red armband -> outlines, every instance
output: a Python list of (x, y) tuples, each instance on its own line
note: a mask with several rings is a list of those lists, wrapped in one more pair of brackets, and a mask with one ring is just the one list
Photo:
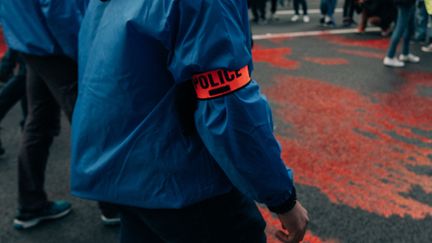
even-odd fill
[(221, 69), (204, 73), (193, 75), (192, 79), (195, 91), (199, 99), (209, 99), (219, 97), (233, 92), (247, 85), (251, 80), (248, 66), (247, 66), (235, 71), (230, 71)]

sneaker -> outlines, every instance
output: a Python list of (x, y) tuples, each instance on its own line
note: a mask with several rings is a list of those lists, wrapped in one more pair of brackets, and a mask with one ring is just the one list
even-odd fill
[(401, 54), (399, 57), (399, 60), (405, 62), (416, 63), (420, 62), (420, 57), (414, 55), (410, 53), (411, 54), (405, 55)]
[(264, 25), (268, 24), (268, 21), (265, 19), (261, 18), (258, 22), (257, 24), (260, 25)]
[(5, 157), (5, 151), (3, 147), (2, 146), (1, 139), (0, 142), (0, 159)]
[(279, 21), (279, 18), (274, 15), (276, 14), (272, 13), (269, 18), (269, 21), (274, 22)]
[(101, 219), (104, 225), (107, 226), (114, 226), (119, 225), (121, 221), (120, 214), (118, 213), (112, 214), (102, 213), (101, 215)]
[(429, 46), (425, 46), (421, 47), (421, 50), (424, 52), (431, 53), (432, 51), (432, 44), (427, 45)]
[(320, 18), (320, 22), (319, 20), (321, 26), (324, 26), (325, 21), (325, 17), (324, 16)]
[(294, 22), (295, 22), (299, 20), (299, 15), (294, 15), (291, 17), (291, 21)]
[(56, 202), (51, 202), (45, 207), (41, 209), (34, 211), (27, 211), (19, 210), (17, 215), (14, 220), (13, 225), (14, 223), (14, 228), (20, 230), (30, 228), (35, 226), (39, 224), (43, 221), (48, 220), (58, 219), (63, 217), (67, 215), (71, 210), (71, 204), (65, 201), (54, 201)]
[(389, 37), (392, 32), (392, 29), (390, 28), (387, 29), (382, 31), (381, 34), (382, 37)]
[(3, 148), (1, 138), (0, 140), (0, 159), (5, 157), (5, 149)]
[(310, 21), (310, 17), (308, 15), (304, 15), (303, 18), (303, 22), (305, 23), (309, 23)]
[(352, 27), (357, 25), (357, 24), (354, 20), (350, 19), (346, 19), (344, 20), (343, 21), (342, 26), (346, 28)]
[(330, 20), (330, 21), (325, 22), (325, 26), (328, 27), (335, 27), (336, 25), (334, 21)]
[(383, 61), (383, 63), (385, 66), (394, 67), (404, 67), (405, 65), (405, 63), (401, 61), (396, 58), (385, 57)]

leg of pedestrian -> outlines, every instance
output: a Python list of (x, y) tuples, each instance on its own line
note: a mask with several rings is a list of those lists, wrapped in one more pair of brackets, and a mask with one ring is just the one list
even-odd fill
[(19, 208), (18, 213), (14, 221), (15, 228), (22, 229), (33, 227), (45, 220), (59, 218), (64, 216), (70, 212), (71, 208), (70, 204), (64, 201), (58, 201), (52, 202), (48, 201), (44, 187), (45, 179), (45, 171), (50, 148), (54, 136), (58, 135), (60, 128), (60, 108), (56, 102), (49, 89), (43, 80), (32, 68), (28, 68), (27, 83), (27, 91), (29, 107), (29, 113), (27, 121), (23, 131), (23, 135), (18, 158), (18, 184)]

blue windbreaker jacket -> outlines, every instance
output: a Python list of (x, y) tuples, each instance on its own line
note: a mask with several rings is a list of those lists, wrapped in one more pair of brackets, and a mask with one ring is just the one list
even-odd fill
[(292, 196), (294, 190), (291, 173), (283, 164), (279, 145), (273, 136), (271, 111), (256, 82), (252, 81), (245, 87), (223, 97), (198, 101), (194, 121), (197, 133), (185, 134), (177, 107), (176, 88), (180, 84), (191, 81), (192, 75), (218, 69), (237, 70), (247, 65), (252, 72), (249, 25), (246, 0), (112, 0), (107, 2), (91, 1), (84, 18), (79, 38), (79, 93), (72, 124), (72, 168), (71, 185), (73, 194), (84, 198), (146, 208), (180, 208), (229, 191), (235, 187), (253, 199), (271, 206), (277, 206)]
[(88, 0), (0, 0), (0, 13), (3, 29), (8, 45), (13, 49), (24, 53), (42, 56), (53, 55), (65, 55), (74, 59), (77, 59), (77, 41), (80, 24), (82, 19), (84, 10), (87, 4)]

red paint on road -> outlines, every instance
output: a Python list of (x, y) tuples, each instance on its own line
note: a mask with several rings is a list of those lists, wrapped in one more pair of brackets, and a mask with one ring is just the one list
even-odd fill
[(339, 65), (345, 65), (349, 63), (347, 59), (341, 58), (331, 58), (313, 57), (304, 57), (303, 59), (309, 62), (310, 62), (326, 66)]
[(343, 49), (339, 49), (338, 51), (339, 53), (348, 54), (354, 56), (365, 57), (367, 58), (382, 59), (385, 57), (385, 53), (383, 52), (375, 52), (365, 51), (355, 50)]
[(0, 58), (3, 57), (3, 56), (7, 50), (7, 46), (3, 36), (3, 33), (1, 29), (0, 30)]
[(380, 39), (364, 40), (354, 39), (346, 37), (334, 35), (324, 35), (319, 37), (331, 43), (340, 45), (344, 46), (363, 47), (378, 49), (380, 49), (384, 50), (388, 48), (389, 43), (389, 39), (386, 38)]
[[(353, 90), (321, 81), (301, 77), (279, 76), (274, 78), (275, 84), (264, 91), (274, 103), (274, 116), (291, 127), (289, 134), (295, 134), (294, 137), (278, 136), (283, 148), (283, 157), (289, 166), (294, 169), (297, 182), (303, 184), (319, 188), (334, 203), (339, 203), (387, 217), (397, 215), (402, 217), (408, 215), (416, 219), (422, 219), (429, 215), (432, 216), (432, 206), (401, 195), (408, 193), (412, 187), (418, 185), (427, 193), (432, 193), (432, 180), (430, 176), (417, 174), (409, 169), (410, 166), (423, 166), (432, 167), (432, 162), (428, 157), (431, 151), (432, 142), (430, 138), (414, 133), (410, 128), (415, 128), (430, 131), (432, 124), (432, 98), (419, 95), (419, 87), (432, 88), (432, 73), (419, 73), (415, 74), (405, 74), (406, 82), (391, 93), (377, 94), (372, 97), (365, 96)], [(427, 146), (419, 146), (408, 141), (413, 139)], [(407, 141), (395, 138), (391, 133), (407, 138)]]
[(292, 52), (291, 48), (275, 48), (269, 49), (256, 45), (252, 51), (253, 57), (254, 62), (265, 62), (275, 67), (287, 69), (295, 69), (299, 68), (299, 62), (288, 59), (288, 57)]

